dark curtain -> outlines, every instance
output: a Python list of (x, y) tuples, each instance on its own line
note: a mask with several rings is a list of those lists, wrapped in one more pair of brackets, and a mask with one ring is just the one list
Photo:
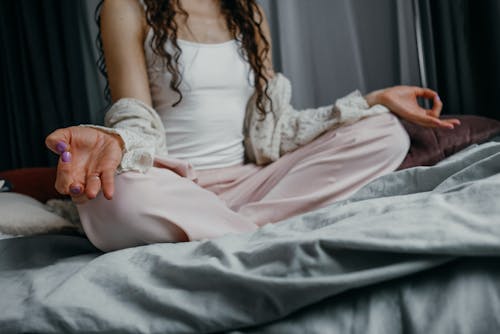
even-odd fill
[(2, 128), (0, 132), (0, 170), (23, 167), (55, 165), (56, 157), (45, 148), (44, 139), (54, 129), (71, 125), (100, 121), (91, 115), (103, 106), (93, 52), (93, 40), (95, 36), (90, 36), (88, 25), (89, 20), (85, 0), (1, 0), (0, 5), (2, 16), (0, 23), (0, 61), (1, 71), (0, 88)]
[(498, 96), (500, 88), (500, 0), (420, 0), (419, 4), (422, 15), (422, 24), (427, 75), (430, 87), (439, 90), (445, 106), (443, 112), (447, 114), (475, 114), (500, 119), (500, 100)]

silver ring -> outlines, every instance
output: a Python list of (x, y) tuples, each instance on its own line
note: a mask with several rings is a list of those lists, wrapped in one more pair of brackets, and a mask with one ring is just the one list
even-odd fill
[(94, 174), (89, 176), (88, 175), (87, 179), (97, 178), (100, 182), (101, 180), (101, 179), (99, 175), (98, 174)]

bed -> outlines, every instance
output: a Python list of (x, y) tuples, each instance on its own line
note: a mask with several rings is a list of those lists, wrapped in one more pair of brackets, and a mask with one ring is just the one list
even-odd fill
[[(266, 226), (251, 234), (229, 235), (218, 239), (178, 244), (157, 244), (104, 254), (92, 246), (87, 239), (76, 234), (54, 234), (0, 239), (0, 333), (328, 333), (499, 333), (500, 329), (500, 152), (499, 122), (487, 121), (497, 127), (489, 132), (487, 141), (476, 138), (461, 147), (432, 149), (442, 155), (427, 165), (409, 168), (411, 163), (368, 184), (350, 198), (327, 207)], [(409, 159), (419, 160), (419, 149), (415, 133)], [(432, 140), (439, 142), (439, 135), (434, 131)]]

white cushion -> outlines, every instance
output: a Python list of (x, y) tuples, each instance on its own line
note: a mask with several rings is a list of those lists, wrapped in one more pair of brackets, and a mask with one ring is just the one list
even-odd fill
[(35, 199), (25, 195), (10, 192), (0, 193), (0, 234), (17, 235), (29, 235), (50, 233), (75, 230), (76, 226), (67, 220), (51, 212), (49, 207), (40, 202)]

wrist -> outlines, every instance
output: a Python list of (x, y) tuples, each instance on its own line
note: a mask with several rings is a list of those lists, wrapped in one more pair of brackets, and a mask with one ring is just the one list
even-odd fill
[(382, 96), (383, 90), (381, 89), (382, 90), (377, 90), (372, 92), (368, 94), (364, 97), (370, 107), (371, 107), (378, 104), (383, 104), (382, 101)]
[[(91, 124), (82, 124), (78, 125), (81, 127), (88, 128), (95, 130), (96, 130), (101, 133), (101, 135), (106, 137), (111, 138), (116, 141), (117, 145), (118, 144), (122, 151), (124, 151), (126, 147), (125, 142), (119, 132), (115, 129), (104, 126)], [(103, 138), (103, 140), (107, 140), (105, 139)]]
[(125, 143), (123, 139), (120, 134), (114, 133), (108, 133), (112, 138), (116, 140), (119, 146), (122, 151), (122, 153), (125, 149)]

